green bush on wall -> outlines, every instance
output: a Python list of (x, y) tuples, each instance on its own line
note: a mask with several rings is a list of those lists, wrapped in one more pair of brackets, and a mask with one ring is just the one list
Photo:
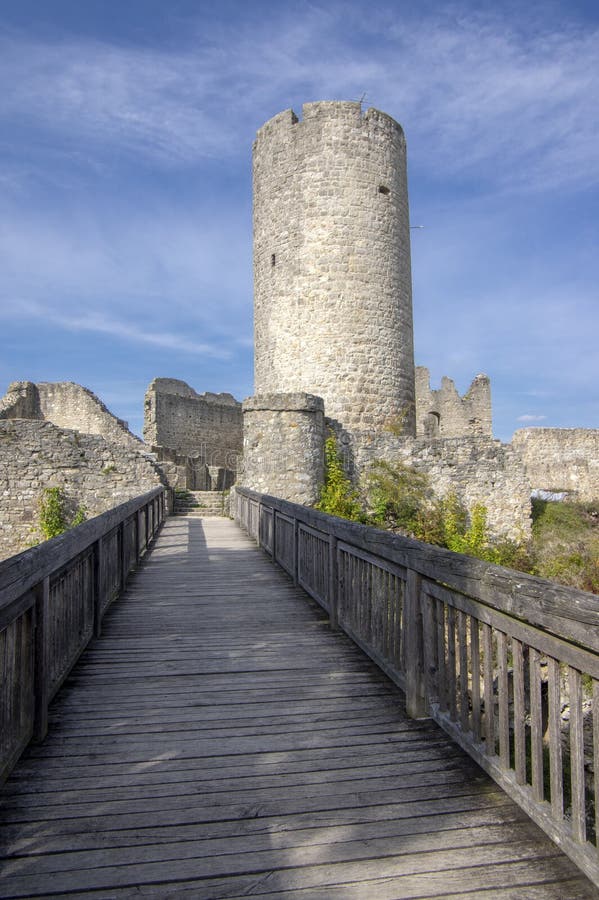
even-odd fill
[(71, 528), (83, 523), (86, 519), (86, 510), (84, 506), (78, 506), (73, 514), (69, 516), (67, 499), (62, 487), (48, 487), (43, 490), (39, 502), (39, 529), (43, 540), (48, 540), (61, 534)]
[(343, 467), (343, 462), (337, 444), (335, 435), (331, 431), (325, 442), (325, 479), (316, 508), (327, 513), (355, 521), (364, 522), (366, 518), (360, 502), (359, 493), (353, 486)]

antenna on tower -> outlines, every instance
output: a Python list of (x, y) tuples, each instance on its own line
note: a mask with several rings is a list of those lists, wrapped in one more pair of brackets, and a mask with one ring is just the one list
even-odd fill
[(367, 96), (367, 92), (365, 91), (358, 100), (352, 100), (352, 102), (358, 102), (360, 105), (361, 108)]

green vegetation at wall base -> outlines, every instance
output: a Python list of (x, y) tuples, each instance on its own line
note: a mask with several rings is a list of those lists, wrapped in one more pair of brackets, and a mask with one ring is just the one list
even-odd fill
[(441, 498), (434, 496), (428, 476), (401, 462), (375, 461), (359, 491), (345, 472), (334, 435), (330, 434), (325, 446), (326, 476), (317, 508), (327, 513), (381, 528), (509, 568), (546, 578), (578, 589), (599, 593), (599, 505), (536, 500), (532, 504), (532, 538), (528, 541), (497, 540), (489, 535), (488, 510), (483, 504), (476, 504), (468, 510), (452, 491)]

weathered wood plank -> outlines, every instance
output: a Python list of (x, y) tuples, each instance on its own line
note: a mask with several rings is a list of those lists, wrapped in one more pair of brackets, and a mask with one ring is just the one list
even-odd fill
[[(326, 616), (227, 520), (168, 521), (150, 557), (143, 563), (119, 604), (108, 609), (101, 638), (94, 641), (50, 709), (50, 733), (44, 744), (30, 749), (4, 788), (0, 810), (0, 846), (4, 855), (3, 897), (68, 896), (76, 897), (179, 896), (210, 898), (251, 895), (341, 898), (441, 897), (451, 893), (492, 892), (508, 883), (527, 897), (536, 884), (547, 890), (546, 897), (592, 897), (586, 879), (432, 722), (406, 719), (403, 698), (342, 634), (328, 629)], [(373, 606), (363, 624), (377, 645), (389, 644), (398, 609)], [(357, 601), (366, 589), (367, 570), (354, 562), (347, 567)], [(460, 672), (461, 709), (466, 686)], [(458, 687), (454, 654), (454, 699)]]

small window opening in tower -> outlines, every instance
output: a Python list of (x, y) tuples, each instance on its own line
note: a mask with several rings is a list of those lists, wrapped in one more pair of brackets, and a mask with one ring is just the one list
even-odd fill
[(273, 268), (276, 264), (276, 256), (273, 252), (273, 254), (271, 254), (271, 265)]
[(389, 195), (390, 193), (390, 188), (385, 185), (380, 184), (382, 185), (379, 185), (378, 192), (384, 195)]

